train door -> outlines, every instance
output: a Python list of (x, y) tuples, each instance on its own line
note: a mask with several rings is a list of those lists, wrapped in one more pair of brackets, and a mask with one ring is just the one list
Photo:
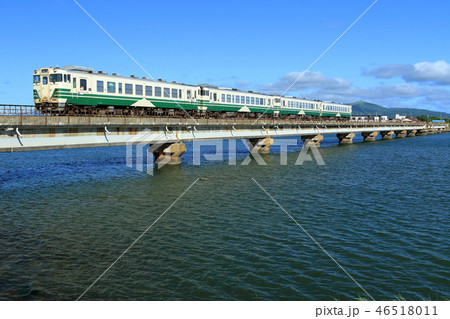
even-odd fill
[(274, 116), (277, 117), (279, 115), (281, 106), (281, 98), (274, 98)]
[(207, 108), (209, 104), (210, 100), (210, 94), (209, 89), (208, 89), (204, 87), (200, 87), (200, 89), (198, 89), (198, 93), (197, 100), (198, 101), (200, 102), (199, 109), (205, 111)]
[(51, 95), (50, 91), (49, 78), (49, 74), (43, 73), (42, 76), (42, 84), (40, 87), (40, 92), (38, 92), (40, 96), (45, 98), (49, 99)]
[(48, 69), (41, 69), (40, 71), (40, 75), (36, 73), (39, 71), (35, 71), (35, 75), (34, 75), (33, 79), (34, 87), (40, 99), (41, 103), (45, 103), (50, 101), (49, 100), (51, 95), (49, 81), (49, 73)]
[(79, 77), (78, 95), (79, 103), (83, 105), (91, 105), (91, 92), (92, 90), (89, 82), (90, 82), (88, 78), (81, 77), (80, 79)]

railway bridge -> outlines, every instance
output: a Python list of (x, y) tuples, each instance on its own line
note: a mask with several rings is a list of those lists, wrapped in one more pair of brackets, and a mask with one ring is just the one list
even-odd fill
[(364, 141), (374, 141), (379, 134), (385, 139), (400, 138), (438, 133), (446, 129), (446, 125), (432, 125), (424, 123), (376, 122), (354, 122), (339, 120), (308, 121), (299, 119), (253, 119), (231, 118), (224, 119), (159, 117), (134, 117), (119, 115), (89, 116), (49, 115), (38, 113), (31, 107), (17, 107), (13, 108), (0, 108), (0, 152), (9, 152), (77, 148), (142, 144), (157, 145), (151, 148), (157, 162), (162, 159), (171, 164), (181, 163), (181, 156), (186, 150), (185, 142), (224, 139), (245, 139), (251, 144), (251, 152), (268, 153), (276, 137), (300, 136), (305, 143), (312, 143), (319, 147), (324, 134), (335, 134), (342, 145), (352, 143), (356, 133), (362, 134)]

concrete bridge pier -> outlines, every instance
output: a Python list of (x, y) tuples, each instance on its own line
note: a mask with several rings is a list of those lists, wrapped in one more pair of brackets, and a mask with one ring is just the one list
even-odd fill
[(361, 133), (363, 137), (365, 142), (371, 141), (375, 141), (376, 137), (378, 136), (378, 132), (363, 132)]
[(383, 141), (384, 140), (388, 140), (393, 139), (393, 135), (396, 133), (393, 131), (384, 131), (380, 132), (382, 136)]
[(345, 133), (341, 134), (337, 134), (337, 138), (339, 139), (339, 143), (342, 144), (351, 144), (353, 143), (353, 139), (355, 136), (355, 134), (353, 133)]
[(406, 130), (402, 130), (400, 131), (395, 131), (396, 137), (397, 138), (402, 138), (406, 137), (407, 133), (407, 131)]
[[(181, 157), (186, 151), (186, 145), (183, 143), (166, 143), (159, 146), (152, 151), (155, 158), (155, 164), (159, 163), (164, 164), (174, 165), (181, 164)], [(153, 145), (150, 145), (149, 151), (151, 151)]]
[(417, 130), (411, 130), (407, 131), (407, 137), (412, 137), (416, 136)]
[(428, 135), (428, 129), (420, 129), (422, 130), (418, 130), (416, 134), (418, 136), (423, 136)]
[(248, 139), (249, 142), (252, 146), (251, 153), (253, 152), (257, 152), (263, 154), (267, 154), (270, 152), (270, 148), (273, 144), (274, 142), (273, 138), (268, 137), (266, 138), (252, 138)]
[(304, 146), (311, 146), (313, 143), (315, 147), (320, 147), (320, 143), (321, 143), (323, 139), (323, 135), (317, 134), (319, 135), (307, 135), (301, 136), (301, 138), (304, 144)]

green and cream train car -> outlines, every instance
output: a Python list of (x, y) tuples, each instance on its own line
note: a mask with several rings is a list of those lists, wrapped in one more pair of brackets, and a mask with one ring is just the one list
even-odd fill
[(127, 110), (126, 115), (135, 112), (142, 114), (156, 114), (163, 111), (181, 114), (185, 112), (192, 113), (207, 113), (211, 115), (228, 116), (236, 115), (245, 116), (255, 116), (262, 113), (275, 115), (351, 117), (351, 106), (337, 103), (317, 101), (290, 97), (271, 95), (261, 93), (214, 86), (208, 84), (192, 85), (161, 80), (156, 81), (145, 78), (139, 78), (135, 76), (123, 77), (114, 73), (110, 75), (102, 71), (96, 72), (91, 68), (72, 66), (66, 66), (62, 68), (44, 68), (34, 71), (33, 82), (34, 101), (37, 108), (42, 111), (77, 112), (81, 110), (100, 111)]

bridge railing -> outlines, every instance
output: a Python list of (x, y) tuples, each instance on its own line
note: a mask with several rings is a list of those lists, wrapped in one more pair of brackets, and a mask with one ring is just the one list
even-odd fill
[(0, 115), (9, 116), (44, 116), (46, 115), (36, 109), (35, 106), (29, 105), (0, 105)]
[[(78, 114), (59, 114), (57, 113), (51, 114), (37, 110), (34, 105), (0, 105), (0, 116), (24, 116), (63, 117), (70, 119), (75, 117), (96, 118), (123, 118), (125, 122), (127, 118), (134, 118), (165, 119), (169, 122), (178, 119), (182, 120), (179, 116), (166, 114), (160, 115), (123, 114), (121, 110), (113, 110), (103, 114), (93, 114), (87, 109)], [(256, 125), (274, 124), (309, 125), (317, 125), (321, 126), (346, 124), (355, 125), (392, 125), (396, 124), (401, 126), (409, 124), (418, 125), (427, 123), (420, 122), (407, 123), (388, 121), (357, 121), (341, 118), (340, 119), (334, 118), (310, 119), (293, 119), (289, 118), (281, 119), (267, 119), (261, 118)], [(192, 119), (206, 121), (206, 125), (213, 124), (229, 124), (254, 125), (257, 118), (209, 118), (204, 115), (199, 114), (190, 116), (185, 115), (184, 119), (188, 120)]]

